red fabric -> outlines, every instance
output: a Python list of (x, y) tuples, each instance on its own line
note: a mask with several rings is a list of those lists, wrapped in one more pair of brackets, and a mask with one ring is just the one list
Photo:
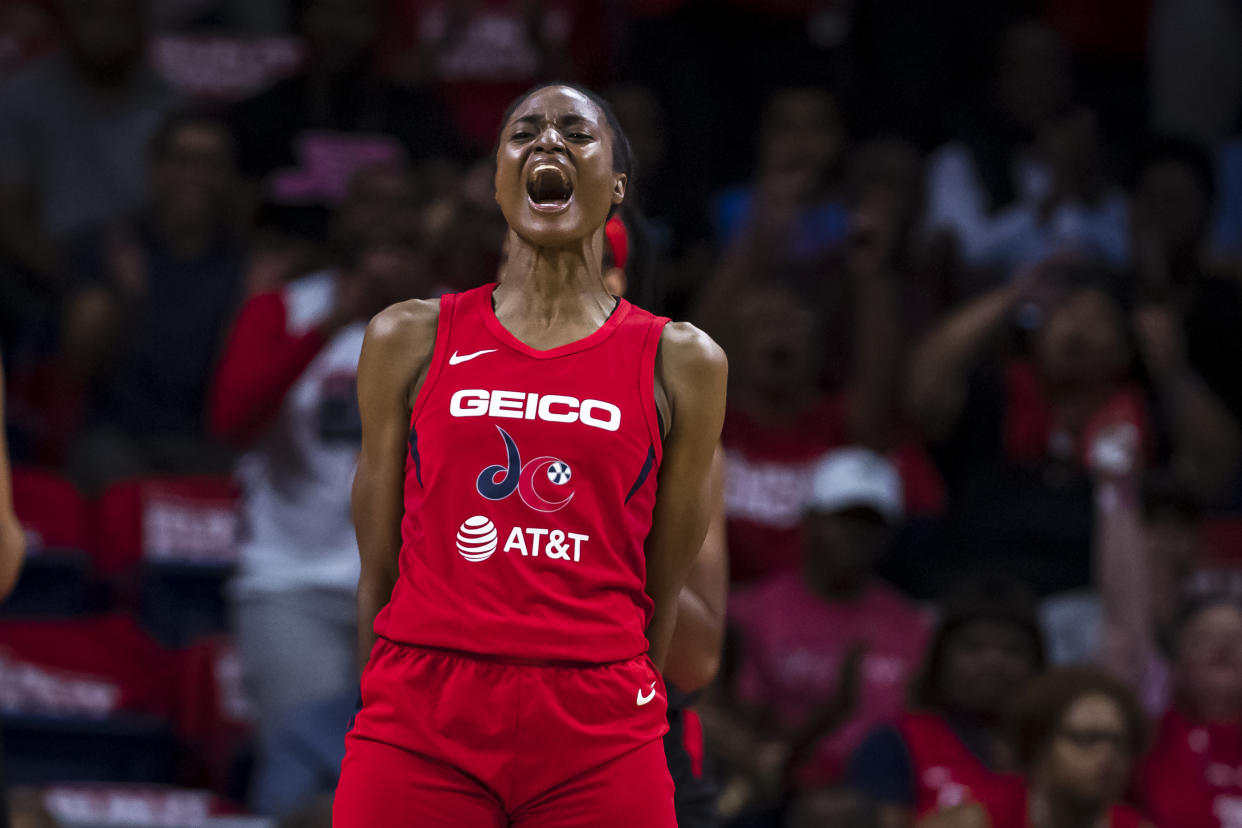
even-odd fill
[(741, 643), (736, 685), (738, 698), (748, 704), (773, 712), (782, 728), (799, 729), (838, 688), (842, 663), (854, 645), (866, 645), (858, 702), (848, 722), (818, 744), (813, 755), (798, 775), (798, 784), (807, 788), (837, 782), (851, 754), (874, 727), (890, 722), (904, 709), (907, 687), (922, 659), (930, 628), (928, 616), (890, 588), (877, 581), (852, 602), (831, 602), (810, 591), (799, 574), (780, 574), (755, 587), (735, 590), (730, 594), (729, 619), (738, 632)]
[(683, 745), (691, 762), (691, 772), (695, 778), (701, 778), (703, 774), (704, 744), (703, 726), (700, 718), (694, 710), (686, 709), (683, 713)]
[[(457, 826), (597, 826), (670, 828), (674, 827), (673, 787), (660, 738), (667, 732), (667, 693), (658, 671), (645, 655), (622, 662), (591, 667), (522, 666), (403, 646), (380, 638), (361, 679), (362, 706), (346, 739), (346, 752), (335, 802), (334, 825), (340, 828), (422, 825)], [(638, 756), (637, 765), (624, 759)]]
[[(848, 402), (844, 394), (822, 397), (793, 421), (775, 425), (759, 421), (735, 406), (728, 409), (722, 433), (722, 444), (727, 456), (725, 501), (731, 582), (735, 584), (757, 581), (783, 572), (799, 572), (802, 558), (801, 514), (809, 496), (813, 466), (823, 455), (850, 442), (846, 410)], [(931, 516), (942, 513), (945, 501), (944, 483), (924, 447), (909, 434), (897, 433), (894, 448), (887, 456), (901, 474), (906, 515)]]
[(499, 323), (490, 304), (495, 284), (442, 298), (433, 359), (411, 416), (411, 448), (406, 461), (401, 573), (390, 602), (375, 620), (376, 633), (400, 642), (521, 659), (599, 663), (627, 659), (647, 650), (645, 630), (654, 606), (645, 591), (645, 540), (651, 526), (662, 449), (654, 400), (654, 364), (661, 332), (666, 321), (622, 300), (602, 327), (588, 337), (552, 350), (538, 351), (519, 341)]
[(15, 366), (6, 389), (6, 420), (26, 444), (26, 456), (33, 462), (50, 467), (64, 466), (70, 443), (85, 424), (89, 398), (89, 384), (75, 376), (58, 357), (48, 357)]
[[(1014, 360), (1007, 366), (1005, 376), (1005, 418), (1004, 435), (1006, 455), (1010, 460), (1023, 465), (1040, 465), (1048, 458), (1052, 439), (1057, 426), (1052, 409), (1033, 364), (1024, 360)], [(1143, 392), (1137, 385), (1127, 384), (1118, 389), (1102, 404), (1079, 434), (1068, 435), (1074, 442), (1074, 455), (1084, 469), (1090, 465), (1089, 451), (1095, 437), (1108, 428), (1124, 423), (1137, 427), (1142, 450), (1149, 456), (1152, 448), (1152, 429)]]
[(1140, 801), (1160, 828), (1229, 828), (1242, 824), (1242, 722), (1203, 723), (1194, 721), (1172, 708), (1164, 716), (1159, 726), (1151, 749), (1140, 768), (1137, 790)]
[(298, 335), (289, 334), (283, 295), (277, 291), (258, 295), (249, 300), (240, 312), (214, 380), (209, 407), (209, 427), (215, 436), (241, 448), (253, 441), (277, 412), (286, 393), (327, 342), (321, 332), (314, 327)]
[(614, 266), (624, 270), (628, 257), (629, 244), (627, 230), (620, 218), (614, 217), (608, 220), (605, 226), (605, 232), (611, 251)]
[[(911, 712), (903, 715), (897, 725), (911, 759), (916, 788), (915, 815), (920, 818), (940, 810), (979, 799), (975, 792), (991, 785), (1004, 785), (1008, 782), (997, 781), (998, 774), (988, 767), (963, 744), (946, 720), (938, 714), (927, 712)], [(1001, 777), (1020, 784), (1015, 777)]]
[(89, 507), (72, 483), (56, 474), (38, 469), (15, 467), (12, 471), (13, 497), (15, 511), (34, 548), (64, 548), (85, 551), (89, 549)]
[(213, 637), (199, 640), (178, 654), (175, 684), (178, 702), (176, 713), (177, 728), (189, 747), (188, 753), (198, 764), (186, 770), (186, 781), (219, 790), (227, 787), (234, 758), (252, 734), (252, 707), (243, 692), (241, 663), (234, 643), (226, 637)]
[(823, 397), (792, 422), (772, 425), (756, 420), (735, 406), (727, 411), (721, 440), (726, 454), (725, 505), (731, 581), (735, 583), (750, 582), (780, 573), (799, 571), (802, 557), (801, 512), (809, 496), (813, 464), (824, 454), (848, 441), (841, 401)]
[[(144, 559), (208, 560), (212, 562), (226, 562), (235, 540), (235, 523), (239, 492), (232, 478), (212, 476), (187, 476), (131, 480), (112, 485), (102, 495), (97, 505), (96, 554), (99, 569), (106, 574), (116, 574), (134, 566)], [(220, 512), (233, 516), (233, 523), (221, 525)]]
[(174, 720), (177, 700), (173, 691), (177, 661), (128, 616), (119, 614), (67, 620), (29, 620), (0, 622), (0, 708), (8, 712), (60, 715), (104, 716), (121, 711), (139, 712)]
[(232, 756), (251, 731), (244, 700), (240, 698), (241, 671), (233, 645), (226, 639), (205, 639), (181, 651), (162, 648), (130, 615), (112, 614), (65, 620), (20, 620), (0, 622), (0, 710), (9, 713), (100, 718), (122, 712), (146, 714), (169, 721), (188, 748), (186, 756), (198, 764), (184, 766), (185, 782), (222, 789), (227, 785)]
[[(991, 828), (1031, 828), (1028, 817), (1028, 791), (1024, 784), (1017, 783), (1011, 778), (1003, 778), (998, 776), (988, 785), (977, 790), (979, 801), (987, 812)], [(1141, 828), (1145, 821), (1143, 815), (1128, 806), (1118, 804), (1109, 809), (1109, 828)], [(1166, 828), (1188, 828), (1181, 825), (1171, 825)]]

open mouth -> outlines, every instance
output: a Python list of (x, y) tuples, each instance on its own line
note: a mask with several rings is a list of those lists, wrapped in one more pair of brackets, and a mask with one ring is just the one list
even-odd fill
[(559, 212), (567, 207), (573, 193), (573, 187), (568, 175), (563, 169), (551, 164), (538, 164), (532, 170), (527, 181), (527, 192), (532, 205), (541, 212)]

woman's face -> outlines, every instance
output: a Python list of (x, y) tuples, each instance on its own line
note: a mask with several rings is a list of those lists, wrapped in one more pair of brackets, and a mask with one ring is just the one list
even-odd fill
[(590, 236), (602, 227), (612, 206), (623, 201), (627, 177), (613, 168), (613, 133), (599, 107), (586, 96), (568, 87), (554, 86), (538, 90), (519, 105), (503, 128), (499, 141), (495, 179), (496, 198), (510, 227), (523, 239), (538, 247), (561, 247)]
[(1003, 621), (981, 619), (969, 623), (952, 633), (946, 643), (939, 672), (942, 697), (959, 712), (979, 716), (993, 716), (1014, 691), (1034, 673), (1037, 658), (1030, 634), (1019, 625)]
[(1123, 710), (1111, 697), (1099, 693), (1079, 697), (1066, 711), (1056, 732), (1052, 734), (1037, 769), (1037, 781), (1048, 787), (1058, 798), (1070, 800), (1085, 808), (1102, 807), (1120, 798), (1126, 786), (1133, 756), (1133, 738)]
[(1110, 382), (1124, 374), (1131, 359), (1120, 310), (1107, 293), (1091, 288), (1082, 288), (1072, 292), (1051, 309), (1046, 323), (1037, 336), (1035, 344), (1035, 354), (1044, 377), (1054, 383), (1088, 384)]
[(1237, 715), (1242, 708), (1242, 610), (1230, 604), (1218, 604), (1200, 611), (1182, 630), (1178, 640), (1176, 669), (1179, 691), (1198, 714), (1214, 718)]

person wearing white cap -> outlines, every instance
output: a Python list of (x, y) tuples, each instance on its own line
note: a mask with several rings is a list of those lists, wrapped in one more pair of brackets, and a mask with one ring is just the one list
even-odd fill
[(727, 736), (720, 741), (752, 804), (791, 783), (795, 791), (813, 789), (838, 780), (852, 751), (872, 726), (902, 711), (907, 684), (921, 660), (929, 628), (928, 616), (873, 573), (876, 562), (886, 551), (903, 516), (902, 482), (892, 463), (867, 449), (848, 447), (828, 453), (813, 467), (810, 497), (803, 518), (805, 552), (802, 571), (775, 575), (730, 597), (729, 620), (738, 641), (737, 668), (725, 688), (726, 701), (712, 711)]

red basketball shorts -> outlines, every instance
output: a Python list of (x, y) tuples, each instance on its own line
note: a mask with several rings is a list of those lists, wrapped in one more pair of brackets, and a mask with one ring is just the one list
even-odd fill
[(362, 676), (362, 707), (349, 734), (334, 806), (334, 828), (437, 828), (521, 826), (525, 828), (675, 828), (673, 790), (661, 739), (667, 728), (667, 695), (660, 675), (646, 655), (628, 661), (598, 666), (528, 666), (473, 658), (468, 655), (404, 646), (380, 639)]

